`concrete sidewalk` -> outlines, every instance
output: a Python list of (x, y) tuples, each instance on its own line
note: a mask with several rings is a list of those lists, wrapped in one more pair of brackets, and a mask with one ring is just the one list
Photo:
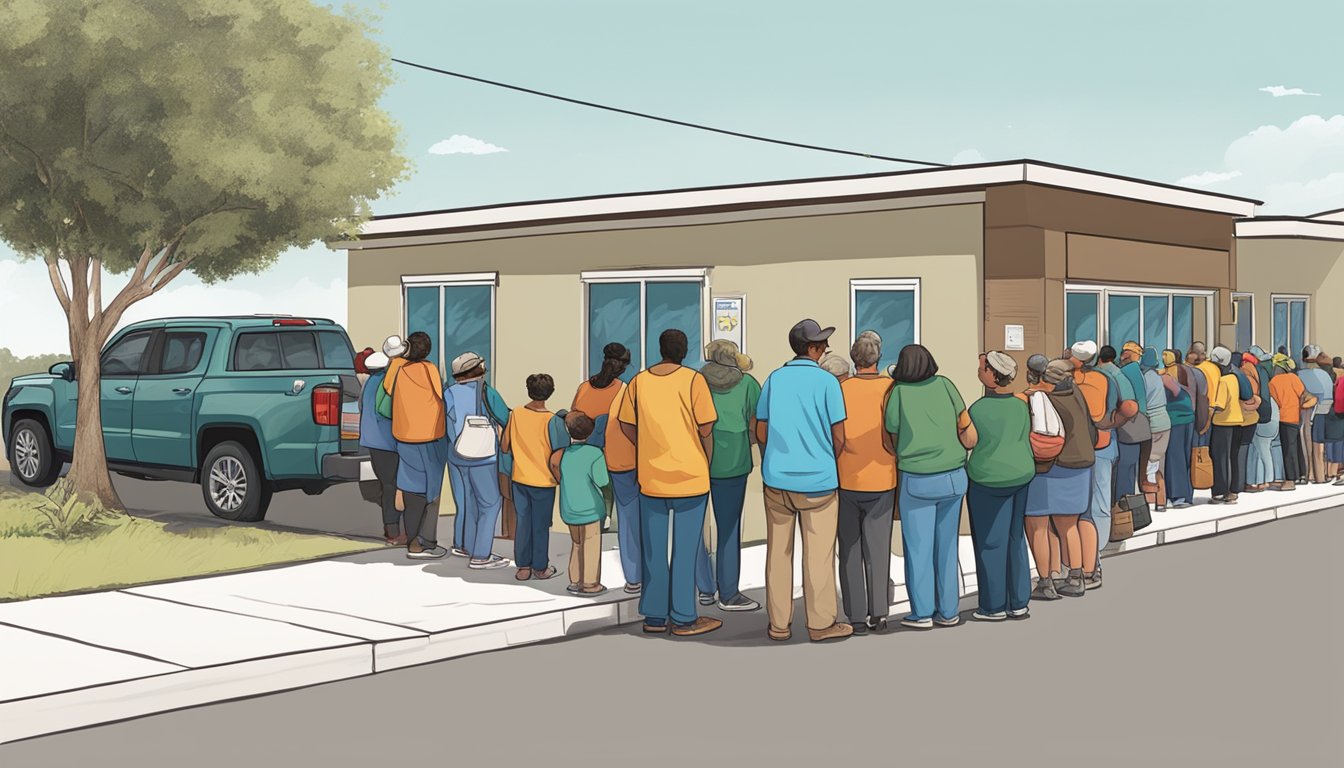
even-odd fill
[[(470, 571), (461, 557), (429, 563), (407, 561), (397, 549), (281, 568), (92, 594), (0, 603), (0, 743), (154, 713), (302, 687), (503, 648), (592, 632), (639, 620), (636, 597), (625, 594), (616, 551), (605, 552), (603, 574), (610, 591), (594, 599), (566, 594), (567, 578), (517, 583), (512, 570)], [(1208, 505), (1206, 493), (1193, 508), (1154, 514), (1154, 525), (1108, 551), (1112, 554), (1193, 539), (1344, 504), (1344, 487), (1309, 486), (1287, 493), (1245, 494), (1238, 506)], [(763, 588), (764, 546), (743, 549), (743, 590)], [(970, 537), (961, 537), (962, 595), (974, 594), (976, 583)], [(906, 609), (903, 560), (893, 555), (892, 574), (897, 583), (893, 616)], [(552, 538), (552, 559), (561, 568), (567, 563), (567, 537)]]

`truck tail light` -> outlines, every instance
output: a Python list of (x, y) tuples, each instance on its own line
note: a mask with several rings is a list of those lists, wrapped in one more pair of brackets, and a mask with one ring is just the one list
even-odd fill
[(330, 386), (320, 386), (314, 388), (311, 395), (313, 419), (316, 424), (323, 426), (341, 426), (341, 403), (342, 393), (338, 387)]

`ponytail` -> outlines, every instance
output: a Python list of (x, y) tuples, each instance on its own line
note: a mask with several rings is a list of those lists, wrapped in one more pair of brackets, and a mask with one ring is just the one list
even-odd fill
[(599, 371), (589, 379), (589, 383), (596, 389), (604, 389), (612, 384), (628, 367), (631, 358), (630, 353), (624, 345), (613, 342), (606, 345), (603, 350), (604, 357)]

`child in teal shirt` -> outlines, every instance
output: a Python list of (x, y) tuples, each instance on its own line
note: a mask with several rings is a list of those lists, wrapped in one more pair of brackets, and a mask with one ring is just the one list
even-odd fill
[(601, 583), (601, 528), (607, 510), (601, 490), (610, 483), (604, 455), (600, 449), (585, 443), (595, 429), (594, 419), (580, 411), (571, 411), (563, 419), (572, 443), (562, 451), (555, 467), (560, 489), (560, 513), (571, 534), (572, 546), (569, 569), (570, 583), (568, 592), (591, 597), (607, 590)]

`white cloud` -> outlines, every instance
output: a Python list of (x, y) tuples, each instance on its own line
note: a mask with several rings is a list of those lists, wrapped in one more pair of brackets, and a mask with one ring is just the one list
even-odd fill
[(1260, 126), (1231, 142), (1225, 152), (1223, 167), (1184, 177), (1177, 183), (1190, 186), (1222, 185), (1219, 190), (1265, 200), (1261, 213), (1303, 215), (1344, 205), (1344, 113), (1331, 116), (1305, 115), (1283, 128), (1275, 125)]
[(965, 149), (957, 153), (952, 159), (952, 165), (974, 164), (986, 162), (985, 159), (977, 149)]
[(439, 155), (463, 154), (480, 155), (509, 151), (504, 148), (489, 143), (466, 135), (455, 134), (447, 139), (438, 142), (429, 148), (429, 153)]
[(1189, 186), (1207, 186), (1227, 181), (1242, 176), (1240, 171), (1221, 172), (1208, 171), (1198, 174), (1184, 177), (1178, 180), (1178, 184)]
[(1288, 88), (1281, 85), (1275, 86), (1265, 86), (1257, 90), (1269, 93), (1276, 98), (1287, 96), (1320, 96), (1321, 94), (1317, 93), (1307, 92), (1301, 88)]

